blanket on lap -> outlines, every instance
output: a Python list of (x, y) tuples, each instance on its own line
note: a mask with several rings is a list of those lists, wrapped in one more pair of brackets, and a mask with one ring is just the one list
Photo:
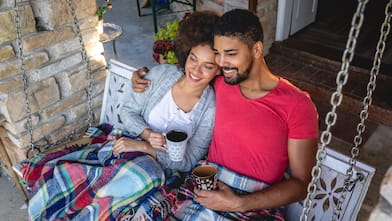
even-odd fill
[(113, 156), (111, 149), (114, 142), (107, 136), (119, 136), (118, 131), (112, 131), (108, 125), (103, 125), (95, 128), (90, 145), (63, 150), (40, 156), (32, 161), (26, 161), (21, 163), (21, 170), (30, 190), (29, 212), (30, 220), (113, 220), (125, 210), (129, 210), (131, 203), (134, 207), (145, 197), (159, 189), (165, 182), (164, 172), (158, 162), (150, 156), (139, 152), (123, 153), (117, 158)]
[[(284, 217), (281, 209), (276, 209), (249, 211), (244, 213), (224, 212), (216, 212), (202, 206), (193, 200), (194, 196), (193, 190), (195, 185), (190, 174), (185, 180), (185, 183), (180, 188), (178, 192), (176, 189), (170, 189), (167, 185), (163, 188), (151, 195), (145, 200), (141, 204), (132, 220), (146, 220), (150, 221), (161, 220), (169, 221), (173, 220), (190, 221), (227, 221), (231, 220), (274, 221), (283, 221)], [(218, 171), (217, 178), (231, 187), (236, 192), (240, 194), (244, 194), (261, 190), (269, 186), (268, 184), (240, 175), (221, 166), (212, 163), (208, 163), (218, 167)], [(177, 197), (169, 197), (175, 195)]]

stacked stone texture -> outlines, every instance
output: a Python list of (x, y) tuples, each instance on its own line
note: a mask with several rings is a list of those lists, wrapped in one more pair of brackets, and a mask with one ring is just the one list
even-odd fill
[[(30, 138), (27, 128), (26, 106), (21, 67), (21, 62), (16, 41), (17, 32), (14, 18), (16, 5), (19, 9), (25, 68), (29, 87), (29, 99), (32, 118), (34, 143), (46, 145), (62, 139), (81, 125), (86, 123), (88, 107), (87, 102), (88, 75), (86, 63), (82, 60), (82, 51), (68, 0), (53, 0), (19, 1), (5, 0), (0, 2), (0, 114), (3, 120), (0, 126), (0, 135), (2, 143), (13, 161), (24, 159), (30, 142)], [(96, 29), (98, 19), (95, 14), (96, 6), (96, 0), (73, 0), (75, 11), (92, 72), (93, 85), (92, 104), (95, 119), (99, 118), (100, 108), (102, 99), (106, 73), (105, 67), (106, 63), (103, 54), (103, 47)]]

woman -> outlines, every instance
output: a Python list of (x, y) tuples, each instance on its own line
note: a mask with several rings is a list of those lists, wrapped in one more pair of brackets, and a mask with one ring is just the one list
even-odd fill
[[(146, 153), (157, 159), (163, 167), (183, 171), (190, 171), (200, 159), (207, 154), (212, 133), (215, 111), (215, 95), (210, 83), (219, 72), (219, 68), (215, 62), (215, 57), (212, 44), (212, 32), (213, 26), (218, 17), (214, 12), (195, 12), (181, 21), (175, 43), (176, 49), (176, 54), (179, 59), (179, 65), (184, 71), (173, 65), (159, 65), (153, 68), (146, 77), (151, 79), (151, 86), (141, 94), (133, 92), (131, 97), (123, 107), (122, 119), (131, 136), (140, 137), (142, 141), (124, 137), (116, 141), (113, 150), (115, 155), (125, 152), (137, 151)], [(187, 146), (184, 160), (177, 162), (169, 159), (165, 145), (165, 137), (162, 135), (171, 129), (180, 129), (186, 131), (188, 135)], [(182, 59), (186, 54), (186, 60)]]
[[(214, 60), (214, 54), (212, 48), (212, 29), (218, 16), (211, 12), (195, 12), (180, 23), (176, 46), (177, 57), (187, 55), (186, 60), (180, 58), (180, 67), (184, 68), (184, 74), (178, 67), (171, 65), (159, 65), (151, 70), (151, 87), (142, 94), (133, 94), (125, 104), (122, 118), (131, 135), (139, 137), (143, 140), (138, 140), (122, 137), (115, 140), (111, 138), (120, 135), (108, 125), (102, 125), (96, 128), (90, 128), (91, 140), (90, 145), (67, 149), (38, 157), (32, 162), (27, 161), (22, 166), (22, 172), (31, 192), (28, 211), (30, 220), (115, 220), (130, 214), (138, 209), (148, 197), (155, 193), (165, 193), (170, 183), (174, 183), (173, 179), (165, 174), (163, 169), (168, 168), (183, 171), (188, 171), (203, 157), (207, 154), (213, 126), (215, 107), (215, 97), (209, 83), (216, 75), (219, 70)], [(179, 162), (170, 161), (164, 147), (164, 138), (162, 134), (172, 127), (178, 127), (186, 131), (189, 136), (185, 160)]]

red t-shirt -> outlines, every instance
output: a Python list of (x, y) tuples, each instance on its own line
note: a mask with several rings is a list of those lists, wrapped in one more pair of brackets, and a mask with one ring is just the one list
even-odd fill
[(315, 106), (307, 94), (294, 86), (285, 79), (280, 79), (276, 88), (266, 95), (257, 99), (249, 99), (244, 97), (241, 93), (239, 85), (229, 85), (225, 83), (223, 77), (218, 77), (215, 82), (214, 86), (216, 94), (216, 111), (215, 122), (212, 141), (209, 151), (208, 160), (224, 166), (240, 174), (260, 180), (271, 184), (280, 181), (288, 165), (288, 151), (287, 146), (288, 138), (299, 139), (306, 139), (317, 138), (318, 134), (318, 115)]

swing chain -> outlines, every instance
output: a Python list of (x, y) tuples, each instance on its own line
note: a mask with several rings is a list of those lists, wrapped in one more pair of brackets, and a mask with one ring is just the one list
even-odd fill
[[(21, 69), (23, 85), (24, 99), (25, 104), (26, 108), (27, 122), (27, 128), (29, 135), (29, 149), (26, 154), (26, 158), (37, 157), (42, 150), (46, 150), (72, 140), (79, 136), (85, 129), (82, 123), (80, 127), (79, 127), (71, 132), (68, 136), (64, 137), (56, 142), (45, 145), (40, 145), (34, 144), (33, 140), (33, 135), (32, 116), (29, 97), (30, 91), (29, 93), (28, 79), (25, 67), (25, 57), (23, 48), (21, 28), (21, 21), (19, 13), (19, 5), (15, 3), (15, 8), (14, 19), (16, 27), (16, 43), (21, 64)], [(76, 15), (74, 7), (72, 0), (68, 0), (68, 2), (76, 29), (81, 47), (82, 54), (82, 58), (85, 63), (87, 67), (88, 79), (87, 99), (88, 113), (88, 119), (87, 117), (88, 126), (91, 127), (92, 123), (92, 70), (90, 66), (85, 47)]]
[(351, 151), (351, 158), (349, 162), (350, 166), (346, 172), (346, 177), (344, 183), (343, 191), (334, 211), (333, 221), (340, 217), (341, 209), (342, 205), (345, 200), (347, 193), (352, 191), (355, 186), (355, 184), (358, 180), (361, 181), (361, 175), (353, 180), (353, 172), (359, 153), (359, 147), (362, 142), (362, 135), (366, 128), (365, 122), (368, 117), (368, 109), (372, 102), (372, 96), (376, 86), (377, 75), (378, 76), (385, 47), (387, 37), (390, 31), (391, 22), (392, 14), (392, 0), (390, 0), (385, 9), (385, 18), (380, 31), (380, 37), (377, 45), (372, 68), (370, 72), (370, 77), (369, 82), (367, 86), (367, 94), (363, 100), (363, 109), (360, 113), (360, 121), (357, 126), (357, 133), (354, 139), (354, 145)]
[(93, 116), (92, 109), (92, 72), (89, 59), (88, 58), (81, 32), (79, 23), (76, 14), (74, 5), (72, 1), (73, 0), (68, 0), (68, 4), (71, 10), (71, 13), (73, 17), (74, 26), (76, 30), (81, 48), (82, 54), (82, 58), (86, 65), (88, 76), (87, 101), (88, 99), (88, 116), (87, 120), (88, 124), (88, 127), (92, 127), (92, 114)]
[(360, 172), (356, 172), (355, 175), (356, 177), (350, 180), (346, 179), (345, 178), (344, 185), (347, 186), (347, 191), (350, 192), (355, 188), (357, 182), (360, 182), (364, 180), (365, 176), (364, 174)]
[[(71, 14), (73, 18), (74, 27), (75, 27), (78, 37), (79, 42), (81, 47), (82, 57), (83, 61), (86, 65), (88, 76), (87, 101), (88, 111), (87, 123), (88, 121), (88, 127), (92, 127), (92, 74), (93, 72), (90, 65), (81, 32), (80, 27), (78, 20), (76, 16), (75, 8), (72, 0), (68, 0), (68, 4), (70, 8)], [(67, 136), (53, 143), (51, 143), (45, 146), (38, 148), (39, 152), (42, 149), (50, 149), (50, 148), (58, 146), (72, 140), (76, 139), (82, 132), (86, 130), (83, 125), (82, 123), (78, 128), (74, 130)]]
[(22, 41), (21, 24), (19, 12), (20, 12), (19, 7), (19, 5), (16, 5), (15, 8), (14, 19), (16, 27), (16, 43), (18, 50), (19, 58), (20, 56), (21, 67), (23, 86), (24, 99), (26, 108), (27, 122), (27, 128), (29, 135), (29, 150), (36, 154), (36, 149), (33, 143), (33, 139), (32, 118), (29, 96), (29, 91), (28, 80), (26, 71), (25, 67), (25, 63), (23, 45)]
[(362, 25), (364, 15), (364, 11), (368, 0), (358, 0), (358, 4), (357, 9), (353, 17), (346, 47), (342, 57), (342, 63), (341, 68), (337, 75), (336, 80), (337, 87), (335, 92), (332, 95), (330, 101), (332, 107), (331, 111), (327, 113), (325, 120), (326, 125), (326, 129), (322, 133), (320, 138), (321, 146), (318, 150), (316, 156), (317, 161), (315, 165), (312, 170), (312, 179), (308, 186), (307, 190), (308, 194), (304, 201), (304, 207), (301, 214), (300, 221), (306, 221), (308, 217), (313, 201), (317, 188), (317, 184), (320, 178), (322, 169), (321, 166), (323, 162), (326, 157), (326, 147), (330, 142), (332, 138), (331, 129), (335, 124), (337, 119), (336, 108), (341, 104), (343, 96), (342, 92), (343, 86), (347, 83), (348, 77), (348, 69), (351, 62), (353, 58), (358, 36)]

